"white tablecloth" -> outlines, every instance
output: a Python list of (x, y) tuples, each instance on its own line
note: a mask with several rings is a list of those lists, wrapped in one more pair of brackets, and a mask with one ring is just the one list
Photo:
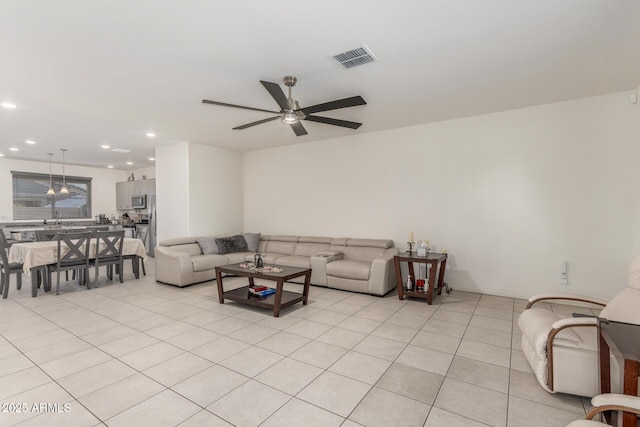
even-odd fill
[[(9, 254), (9, 263), (23, 263), (23, 271), (28, 274), (31, 268), (56, 263), (57, 261), (57, 241), (46, 241), (40, 242), (12, 243)], [(124, 238), (123, 249), (123, 255), (135, 255), (146, 260), (146, 251), (142, 240), (133, 238)], [(90, 257), (95, 257), (95, 243), (96, 239), (91, 239), (90, 244)], [(66, 248), (64, 243), (62, 247)]]

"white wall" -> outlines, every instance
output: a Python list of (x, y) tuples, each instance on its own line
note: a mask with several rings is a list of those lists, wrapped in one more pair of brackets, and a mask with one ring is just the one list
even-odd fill
[(188, 221), (189, 209), (189, 153), (188, 149), (189, 143), (185, 142), (177, 144), (156, 148), (156, 200), (157, 222), (157, 240), (161, 241), (167, 238), (189, 235), (189, 225)]
[(191, 236), (216, 234), (223, 235), (237, 233), (242, 231), (243, 186), (243, 160), (242, 153), (198, 144), (190, 143), (189, 148), (189, 157), (190, 207), (189, 214), (190, 232)]
[(156, 149), (156, 183), (158, 222), (158, 241), (175, 237), (236, 233), (242, 231), (242, 184), (243, 176), (242, 153), (186, 142), (176, 144)]
[[(117, 214), (116, 205), (115, 183), (126, 180), (126, 171), (87, 167), (65, 164), (65, 173), (70, 176), (92, 177), (92, 215), (103, 213), (109, 216)], [(38, 162), (5, 158), (0, 158), (0, 222), (13, 220), (12, 176), (11, 171), (27, 172), (49, 174), (49, 162)], [(60, 175), (62, 170), (62, 164), (52, 163), (53, 173)]]
[[(451, 254), (446, 279), (455, 289), (523, 297), (539, 292), (572, 292), (608, 298), (625, 286), (628, 265), (640, 240), (632, 235), (640, 223), (637, 162), (640, 138), (639, 106), (628, 104), (628, 92), (393, 130), (246, 153), (244, 165), (244, 228), (262, 233), (391, 238), (404, 251), (409, 231), (418, 239), (429, 239), (435, 250), (446, 248)], [(568, 260), (569, 286), (559, 284), (560, 261)]]

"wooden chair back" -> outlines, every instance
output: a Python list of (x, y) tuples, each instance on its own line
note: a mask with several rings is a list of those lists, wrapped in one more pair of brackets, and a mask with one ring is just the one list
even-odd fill
[(41, 242), (46, 241), (50, 241), (54, 240), (55, 236), (60, 233), (62, 232), (62, 230), (56, 229), (52, 229), (50, 230), (47, 229), (43, 230), (36, 230), (35, 233), (35, 237), (36, 241)]
[[(91, 232), (79, 232), (77, 233), (59, 233), (54, 238), (57, 242), (58, 255), (57, 262), (58, 268), (67, 265), (80, 265), (89, 262), (90, 248), (90, 242)], [(67, 248), (63, 251), (63, 245)]]

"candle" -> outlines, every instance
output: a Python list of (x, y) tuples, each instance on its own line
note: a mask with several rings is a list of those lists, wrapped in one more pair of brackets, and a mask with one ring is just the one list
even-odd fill
[(426, 240), (426, 247), (429, 248), (430, 247), (429, 240)]
[(414, 240), (414, 234), (415, 233), (411, 232), (409, 234), (408, 242), (413, 242)]

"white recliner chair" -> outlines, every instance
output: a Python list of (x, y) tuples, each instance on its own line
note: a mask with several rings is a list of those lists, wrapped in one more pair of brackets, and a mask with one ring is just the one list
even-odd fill
[(574, 421), (567, 425), (567, 427), (587, 427), (610, 426), (609, 424), (592, 419), (597, 415), (605, 411), (621, 411), (640, 415), (640, 398), (633, 396), (617, 394), (602, 394), (592, 398), (591, 402), (593, 407), (587, 414), (585, 418), (586, 419)]
[[(589, 397), (599, 395), (599, 374), (597, 317), (568, 317), (544, 309), (531, 307), (535, 304), (544, 301), (571, 301), (586, 302), (603, 308), (599, 317), (626, 323), (640, 324), (640, 254), (632, 261), (628, 278), (628, 286), (609, 302), (572, 295), (538, 295), (530, 298), (526, 309), (519, 317), (518, 324), (522, 332), (522, 350), (541, 386), (551, 393), (560, 392)], [(612, 390), (620, 390), (620, 363), (611, 355), (611, 370)]]

